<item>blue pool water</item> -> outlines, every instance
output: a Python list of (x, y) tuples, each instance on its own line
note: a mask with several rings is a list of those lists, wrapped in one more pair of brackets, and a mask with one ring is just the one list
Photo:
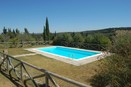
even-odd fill
[(36, 50), (43, 52), (47, 52), (48, 53), (57, 55), (67, 57), (65, 58), (77, 59), (75, 60), (81, 59), (87, 57), (93, 56), (101, 53), (102, 52), (92, 51), (84, 50), (80, 49), (72, 48), (60, 46), (53, 46), (51, 47), (39, 48)]

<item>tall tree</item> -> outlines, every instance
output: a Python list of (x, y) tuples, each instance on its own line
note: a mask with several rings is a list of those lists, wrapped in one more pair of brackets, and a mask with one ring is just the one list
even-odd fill
[(25, 34), (29, 34), (29, 32), (27, 28), (24, 28)]
[(7, 30), (4, 26), (3, 30), (3, 34), (7, 34)]
[(43, 38), (46, 42), (47, 39), (49, 42), (50, 38), (50, 33), (49, 26), (48, 17), (46, 17), (46, 20), (43, 33)]
[(57, 35), (56, 31), (55, 30), (54, 37), (54, 39)]
[(44, 41), (48, 40), (47, 39), (46, 29), (44, 25), (43, 36)]
[(12, 32), (10, 28), (8, 28), (8, 33), (11, 33)]
[(46, 29), (47, 40), (50, 40), (50, 33), (49, 26), (48, 17), (46, 17), (45, 29)]
[(46, 23), (45, 28), (46, 26), (46, 32), (49, 40), (50, 34), (49, 26), (48, 19), (46, 16)]
[(16, 27), (16, 34), (19, 34), (20, 32)]
[(10, 39), (14, 38), (15, 35), (13, 33), (11, 29), (12, 28), (8, 28), (8, 32), (7, 35), (9, 38)]
[(13, 28), (13, 33), (15, 37), (16, 35), (16, 33), (14, 29)]

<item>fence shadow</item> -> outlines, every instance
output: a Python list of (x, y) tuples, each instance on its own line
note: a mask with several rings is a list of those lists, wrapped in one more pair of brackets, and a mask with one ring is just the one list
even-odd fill
[(70, 79), (64, 77), (54, 73), (41, 68), (39, 68), (26, 62), (22, 61), (11, 56), (0, 52), (0, 73), (10, 80), (16, 87), (60, 87), (60, 81), (57, 80), (60, 80), (66, 83), (67, 84), (74, 85), (69, 87), (77, 87), (75, 86), (84, 87), (91, 87), (89, 86), (84, 84)]
[(13, 78), (9, 75), (3, 72), (2, 71), (1, 69), (0, 72), (0, 73), (13, 83), (16, 87), (24, 87), (26, 86), (22, 86), (17, 80)]

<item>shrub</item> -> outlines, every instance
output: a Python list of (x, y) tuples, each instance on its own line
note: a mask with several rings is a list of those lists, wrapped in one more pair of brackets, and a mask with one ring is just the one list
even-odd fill
[[(114, 37), (114, 39), (113, 43), (114, 41), (113, 46), (111, 50), (116, 53), (122, 56), (128, 55), (131, 54), (131, 31), (126, 31), (122, 30), (120, 31), (116, 31), (116, 37)], [(115, 48), (115, 49), (114, 50), (114, 48)]]
[(73, 41), (79, 43), (80, 41), (80, 43), (84, 42), (84, 39), (80, 33), (76, 33), (73, 38), (75, 40)]
[(93, 35), (88, 35), (85, 39), (85, 43), (89, 43), (90, 46), (89, 47), (93, 48), (91, 49), (100, 50), (104, 50), (108, 48), (111, 44), (111, 43), (110, 39), (106, 36), (100, 33), (96, 33)]
[[(109, 86), (110, 87), (130, 87), (131, 81), (131, 50), (130, 50), (131, 48), (130, 43), (129, 45), (131, 38), (130, 40), (131, 36), (129, 31), (117, 31), (116, 33), (116, 37), (114, 38), (114, 42), (112, 47), (113, 47), (112, 49), (114, 53), (114, 54), (107, 58), (105, 60), (103, 64), (103, 67), (105, 68), (101, 68), (100, 73), (99, 73), (92, 78), (91, 82), (94, 87), (100, 87), (102, 83), (103, 85), (101, 86), (106, 87), (108, 84)], [(110, 81), (102, 82), (104, 81), (99, 79), (105, 79), (105, 77), (109, 77)], [(95, 85), (95, 81), (99, 83), (97, 83)]]
[(56, 45), (61, 45), (68, 46), (69, 44), (67, 43), (71, 43), (73, 40), (73, 39), (71, 35), (67, 33), (63, 34), (60, 34), (54, 38), (56, 39), (53, 40), (53, 44)]
[(104, 73), (100, 73), (95, 75), (94, 75), (91, 80), (91, 85), (94, 87), (106, 87), (109, 83), (110, 79), (109, 75), (108, 75)]

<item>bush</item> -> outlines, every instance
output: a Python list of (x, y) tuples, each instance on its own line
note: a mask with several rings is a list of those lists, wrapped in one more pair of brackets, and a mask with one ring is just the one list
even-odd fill
[[(128, 55), (131, 54), (131, 31), (126, 31), (122, 30), (120, 31), (116, 31), (116, 37), (114, 37), (114, 42), (113, 40), (114, 43), (111, 50), (116, 53), (122, 56)], [(114, 50), (114, 48), (115, 48), (115, 49)]]
[(108, 75), (104, 73), (100, 73), (95, 75), (94, 75), (91, 80), (91, 85), (94, 87), (106, 87), (109, 83), (110, 79), (109, 75)]
[(80, 43), (84, 42), (84, 39), (80, 33), (76, 33), (73, 38), (74, 40), (74, 42)]
[(93, 35), (88, 35), (85, 39), (85, 41), (83, 42), (88, 43), (93, 43), (93, 39), (94, 39)]
[[(110, 87), (130, 87), (131, 83), (131, 50), (130, 50), (131, 48), (130, 43), (129, 45), (131, 38), (130, 40), (131, 36), (129, 31), (117, 31), (116, 33), (116, 37), (114, 39), (113, 47), (112, 49), (114, 53), (114, 54), (107, 58), (105, 60), (103, 64), (103, 67), (105, 68), (101, 68), (100, 73), (99, 73), (92, 78), (91, 82), (94, 87), (100, 87), (102, 83), (103, 84), (105, 84), (101, 86), (106, 87), (108, 84), (109, 86)], [(110, 81), (102, 82), (104, 81), (99, 79), (105, 79), (105, 77), (109, 77), (110, 79)], [(97, 83), (95, 85), (95, 82), (99, 82)]]
[(90, 46), (89, 47), (93, 48), (91, 49), (100, 50), (104, 50), (108, 48), (111, 44), (111, 42), (109, 38), (104, 35), (100, 33), (96, 33), (93, 35), (88, 35), (85, 39), (85, 43), (89, 43)]
[(64, 34), (60, 34), (54, 38), (56, 39), (53, 40), (53, 44), (56, 45), (60, 45), (69, 46), (69, 45), (73, 40), (72, 36), (70, 34), (66, 33)]

